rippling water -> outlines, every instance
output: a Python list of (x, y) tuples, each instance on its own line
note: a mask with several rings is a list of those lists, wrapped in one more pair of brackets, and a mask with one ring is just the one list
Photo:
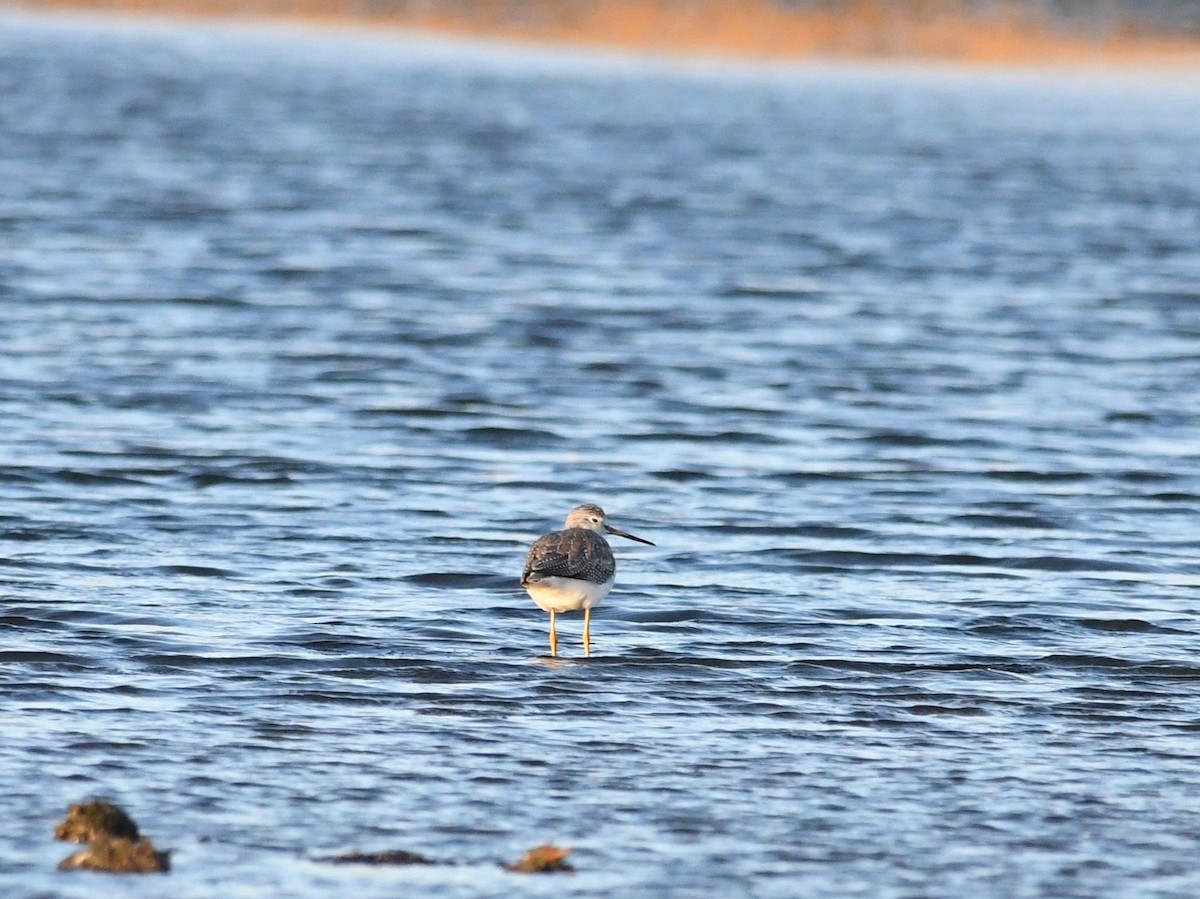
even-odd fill
[[(1200, 87), (1128, 79), (847, 69), (751, 72), (444, 48), (365, 37), (43, 23), (0, 20), (0, 610), (2, 675), (0, 868), (14, 895), (94, 896), (96, 874), (59, 874), (51, 829), (69, 802), (100, 793), (119, 801), (175, 860), (172, 874), (121, 885), (143, 895), (440, 896), (1196, 896), (1200, 809), (1200, 535)], [(516, 584), (526, 545), (584, 500), (658, 547), (618, 542), (618, 585), (595, 616), (592, 659), (580, 658), (578, 615), (561, 621), (562, 657), (546, 658), (546, 620)], [(521, 879), (494, 864), (548, 839), (576, 848), (573, 877)], [(454, 866), (385, 869), (321, 864), (320, 854), (397, 848), (459, 862)]]

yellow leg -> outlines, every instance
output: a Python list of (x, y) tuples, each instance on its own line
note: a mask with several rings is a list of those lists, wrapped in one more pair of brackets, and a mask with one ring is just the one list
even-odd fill
[(590, 608), (585, 608), (583, 632), (583, 647), (585, 656), (590, 656), (590, 620), (591, 612)]
[(550, 623), (549, 638), (551, 653), (552, 656), (557, 656), (556, 619), (556, 611), (550, 610)]

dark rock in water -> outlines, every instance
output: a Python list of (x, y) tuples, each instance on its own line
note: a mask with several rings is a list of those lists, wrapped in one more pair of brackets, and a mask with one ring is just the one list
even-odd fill
[(352, 853), (318, 858), (317, 861), (342, 864), (401, 865), (433, 865), (439, 863), (434, 860), (413, 852), (402, 850), (391, 850), (374, 853)]
[(140, 835), (137, 826), (128, 814), (118, 806), (101, 799), (93, 799), (83, 803), (70, 805), (67, 817), (55, 828), (55, 839), (83, 843), (104, 837), (115, 837), (137, 842)]
[(526, 873), (574, 873), (575, 868), (564, 860), (573, 850), (557, 847), (551, 844), (546, 844), (529, 850), (519, 860), (505, 866), (506, 870), (513, 872)]
[(115, 873), (156, 873), (169, 871), (169, 852), (156, 850), (149, 839), (132, 840), (127, 838), (102, 836), (90, 841), (87, 847), (64, 859), (58, 866), (59, 870), (84, 870)]

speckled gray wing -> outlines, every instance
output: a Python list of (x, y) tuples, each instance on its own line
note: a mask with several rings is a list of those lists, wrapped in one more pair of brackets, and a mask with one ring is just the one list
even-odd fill
[(571, 578), (598, 584), (606, 583), (615, 574), (615, 561), (610, 547), (605, 539), (597, 533), (586, 529), (574, 528), (550, 533), (536, 540), (527, 556), (521, 580), (522, 584), (539, 581), (549, 577)]

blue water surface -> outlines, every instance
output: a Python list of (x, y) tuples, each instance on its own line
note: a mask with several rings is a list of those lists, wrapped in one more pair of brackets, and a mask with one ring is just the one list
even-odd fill
[[(1200, 892), (1200, 530), (1200, 84), (1183, 75), (989, 72), (853, 67), (754, 69), (448, 45), (389, 35), (9, 18), (0, 19), (0, 779), (0, 874), (6, 896), (92, 897), (100, 887), (143, 896), (532, 896), (1193, 897)], [(592, 658), (582, 658), (577, 615), (560, 618), (561, 656), (548, 657), (546, 618), (516, 584), (527, 544), (586, 500), (657, 547), (617, 541), (617, 586), (595, 615)], [(171, 874), (114, 880), (54, 870), (71, 848), (50, 839), (68, 804), (98, 793), (121, 803), (174, 862)], [(527, 878), (498, 865), (547, 840), (573, 848), (577, 874)], [(321, 856), (402, 848), (455, 864), (414, 867), (333, 866)]]

